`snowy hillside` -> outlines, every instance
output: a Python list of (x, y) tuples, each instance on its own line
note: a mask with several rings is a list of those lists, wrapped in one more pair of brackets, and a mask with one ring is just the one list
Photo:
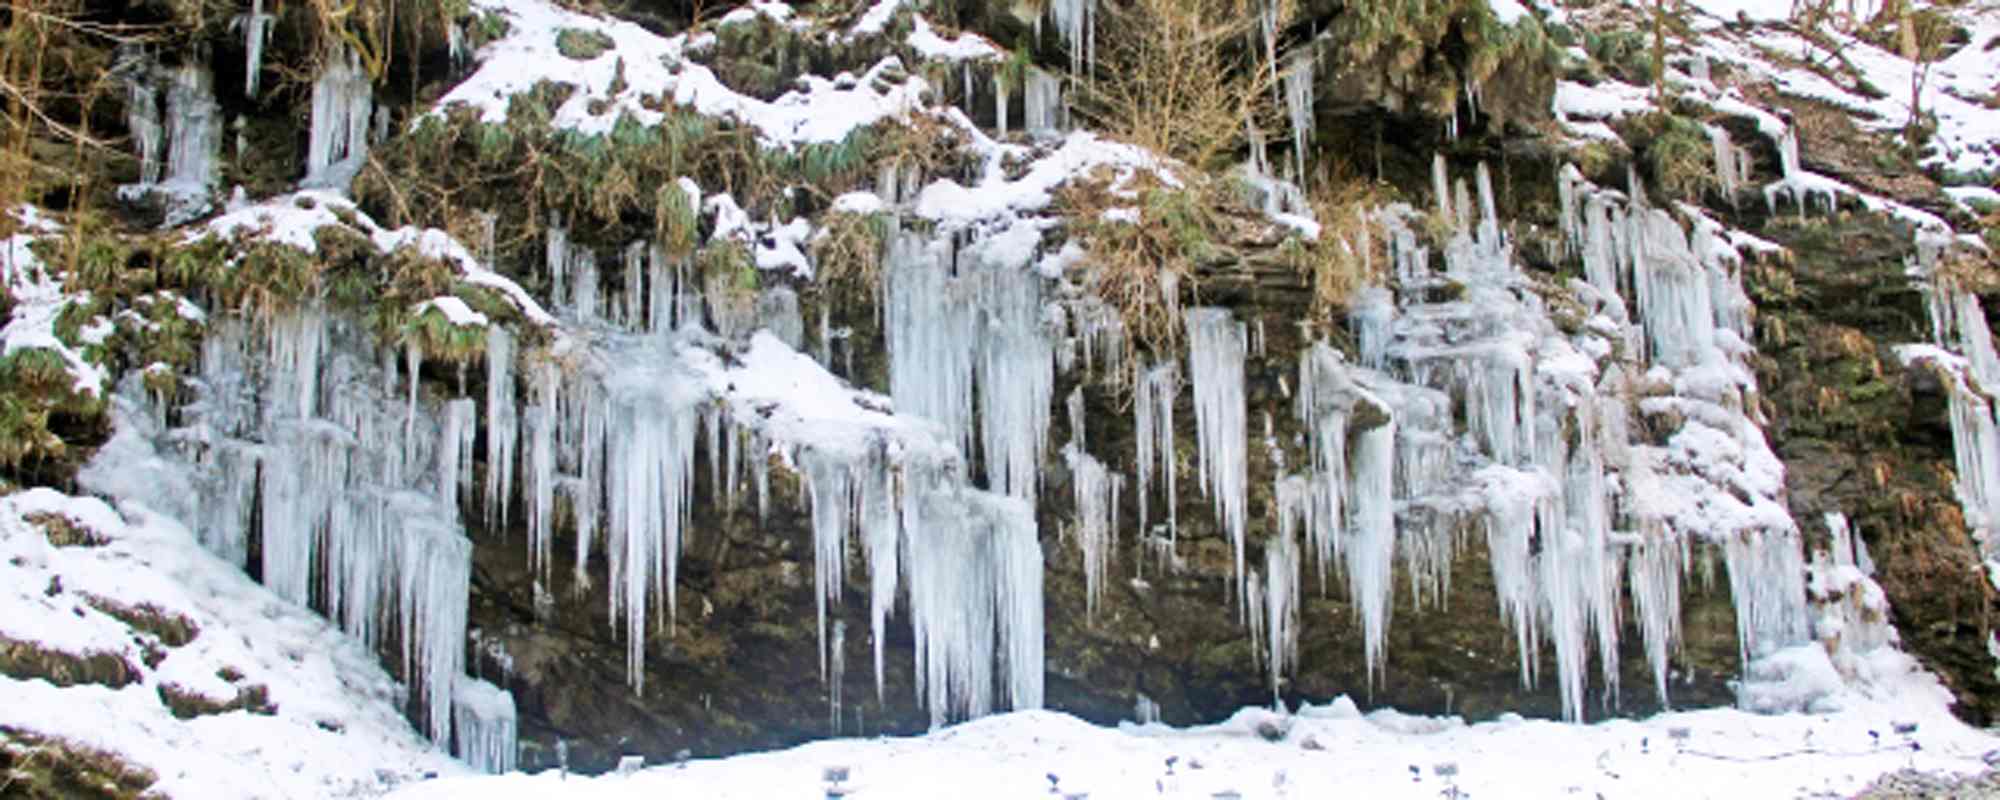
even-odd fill
[(19, 769), (33, 770), (35, 746), (5, 743), (23, 733), (107, 752), (157, 778), (150, 790), (171, 798), (371, 797), (408, 780), (467, 771), (421, 738), (401, 716), (402, 689), (383, 672), (373, 655), (314, 614), (278, 599), (233, 566), (205, 552), (184, 525), (138, 504), (115, 509), (98, 500), (36, 489), (0, 498), (0, 658), (7, 668), (0, 681), (0, 747), (12, 748)]

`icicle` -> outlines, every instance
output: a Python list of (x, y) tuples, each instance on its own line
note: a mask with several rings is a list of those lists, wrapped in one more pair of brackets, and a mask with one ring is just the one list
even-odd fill
[(1193, 387), (1198, 435), (1201, 485), (1211, 499), (1219, 522), (1231, 541), (1234, 558), (1233, 578), (1241, 617), (1244, 594), (1244, 535), (1246, 524), (1247, 458), (1248, 439), (1244, 385), (1245, 329), (1223, 308), (1199, 308), (1188, 311), (1186, 322), (1189, 345), (1189, 373)]
[(629, 244), (623, 252), (623, 293), (621, 297), (621, 307), (623, 311), (619, 316), (621, 324), (629, 330), (641, 330), (646, 327), (644, 278), (646, 273), (645, 266), (645, 255), (649, 247), (644, 240), (635, 240)]
[(844, 682), (846, 625), (844, 621), (836, 620), (833, 629), (833, 636), (831, 646), (831, 679), (829, 685), (829, 709), (830, 731), (832, 735), (837, 736), (841, 733), (842, 706), (842, 695)]
[(1065, 403), (1069, 421), (1071, 434), (1071, 444), (1080, 450), (1087, 450), (1086, 426), (1084, 405), (1083, 388), (1080, 383), (1067, 397)]
[(477, 432), (477, 404), (467, 397), (449, 401), (445, 408), (445, 422), (438, 446), (436, 495), (441, 505), (455, 518), (460, 514), (458, 502), (461, 494), (469, 494), (472, 482), (473, 451)]
[(1135, 417), (1136, 462), (1139, 527), (1143, 535), (1147, 528), (1150, 489), (1156, 468), (1163, 481), (1169, 543), (1177, 531), (1176, 463), (1173, 415), (1174, 400), (1179, 390), (1178, 366), (1171, 360), (1145, 370), (1140, 376), (1133, 404)]
[(1294, 59), (1291, 67), (1284, 76), (1285, 102), (1292, 130), (1295, 172), (1301, 187), (1306, 183), (1306, 157), (1313, 134), (1314, 121), (1314, 72), (1315, 62), (1312, 49), (1308, 49)]
[(503, 325), (491, 325), (487, 332), (486, 365), (487, 400), (486, 433), (487, 438), (484, 519), (490, 529), (505, 529), (513, 491), (514, 473), (517, 456), (517, 439), (520, 427), (518, 416), (514, 375), (515, 343), (512, 335)]
[(1740, 187), (1738, 180), (1739, 174), (1735, 159), (1736, 152), (1727, 129), (1718, 125), (1705, 125), (1704, 128), (1710, 141), (1718, 186), (1724, 197), (1728, 198), (1733, 206)]
[(1434, 154), (1432, 170), (1432, 187), (1435, 203), (1435, 211), (1441, 220), (1453, 220), (1452, 200), (1446, 162), (1442, 153)]
[(275, 22), (275, 16), (265, 12), (263, 0), (252, 0), (252, 8), (248, 14), (236, 20), (236, 24), (241, 27), (244, 37), (246, 53), (246, 73), (245, 96), (255, 100), (259, 91), (264, 46), (270, 28)]
[[(894, 467), (885, 461), (864, 475), (860, 497), (861, 538), (870, 569), (871, 591), (870, 609), (873, 656), (878, 704), (884, 699), (884, 655), (886, 644), (886, 621), (894, 605), (901, 571), (899, 560), (902, 544), (901, 498), (896, 494)], [(922, 474), (909, 474), (908, 483), (921, 485), (927, 481)], [(923, 473), (924, 467), (920, 464), (911, 464), (909, 473)]]
[(883, 271), (884, 337), (889, 355), (891, 395), (898, 413), (925, 418), (941, 425), (963, 452), (971, 452), (975, 322), (949, 275), (945, 256), (916, 233), (892, 236)]
[(1046, 138), (1060, 135), (1065, 124), (1063, 107), (1061, 79), (1047, 71), (1031, 66), (1026, 69), (1024, 100), (1024, 129), (1031, 137)]
[(599, 320), (601, 316), (599, 296), (600, 284), (595, 253), (587, 248), (577, 248), (571, 251), (569, 268), (573, 273), (574, 284), (571, 288), (571, 307), (573, 315), (580, 321), (591, 322)]
[(127, 92), (127, 122), (132, 138), (135, 153), (140, 165), (139, 186), (149, 186), (158, 182), (162, 175), (162, 152), (165, 142), (165, 127), (162, 123), (158, 92), (152, 82), (156, 67), (148, 56), (121, 52), (128, 75), (125, 80)]
[[(981, 716), (994, 706), (994, 684), (1005, 686), (1007, 702), (1016, 710), (1041, 708), (1043, 696), (1042, 556), (1031, 511), (1023, 501), (964, 489), (930, 491), (917, 505), (913, 528), (925, 534), (910, 538), (910, 605), (916, 636), (919, 698), (931, 714), (934, 727), (951, 717)], [(1008, 671), (996, 681), (993, 666), (1004, 662)]]
[(1284, 677), (1298, 670), (1298, 547), (1288, 530), (1281, 530), (1277, 540), (1264, 545), (1264, 633), (1270, 671), (1270, 701), (1273, 706), (1284, 706), (1284, 699), (1280, 694)]
[(1669, 704), (1668, 690), (1669, 660), (1680, 641), (1681, 582), (1685, 578), (1687, 538), (1673, 535), (1662, 529), (1645, 533), (1643, 540), (1629, 550), (1630, 591), (1635, 612), (1638, 617), (1657, 696), (1664, 707)]
[(517, 717), (515, 704), (510, 692), (485, 681), (460, 676), (454, 684), (452, 699), (456, 746), (454, 754), (475, 770), (491, 774), (502, 774), (515, 771), (517, 752)]
[(311, 123), (304, 185), (345, 191), (365, 161), (368, 148), (369, 125), (374, 110), (370, 78), (362, 68), (357, 54), (351, 48), (344, 47), (329, 55), (313, 85)]
[[(1008, 119), (1009, 87), (1006, 78), (997, 71), (994, 80), (994, 89), (996, 124), (998, 136), (1003, 139), (1008, 131)], [(894, 202), (885, 196), (885, 201)]]
[(1376, 673), (1384, 667), (1395, 542), (1393, 479), (1395, 424), (1392, 420), (1360, 433), (1350, 467), (1351, 483), (1350, 492), (1352, 540), (1344, 546), (1345, 569), (1353, 602), (1364, 629), (1364, 648), (1369, 684), (1374, 685)]
[(171, 127), (166, 168), (166, 182), (181, 185), (204, 194), (215, 181), (216, 159), (221, 143), (222, 127), (221, 110), (214, 97), (211, 77), (205, 66), (191, 63), (175, 70), (167, 94), (167, 113)]
[[(529, 552), (531, 568), (541, 572), (548, 571), (553, 546), (557, 464), (556, 441), (559, 396), (561, 385), (557, 365), (545, 360), (534, 373), (534, 403), (525, 419), (529, 446), (526, 458), (528, 501)], [(587, 537), (578, 540), (574, 569), (574, 587), (579, 593), (590, 585), (587, 567), (590, 543)]]
[(826, 632), (827, 608), (829, 601), (838, 601), (844, 582), (848, 534), (853, 527), (856, 504), (856, 489), (849, 459), (841, 455), (812, 448), (803, 448), (797, 456), (811, 505), (815, 560), (815, 589), (817, 624), (820, 646), (821, 680), (827, 680), (828, 659)]
[(677, 612), (677, 569), (693, 480), (698, 398), (689, 396), (670, 372), (654, 364), (631, 363), (612, 374), (605, 385), (599, 415), (604, 421), (601, 443), (605, 457), (605, 494), (608, 498), (607, 557), (611, 580), (610, 609), (613, 616), (624, 613), (628, 651), (628, 675), (635, 692), (643, 692), (645, 623), (648, 608), (664, 605), (671, 625)]
[[(1295, 414), (1306, 430), (1311, 471), (1297, 490), (1280, 485), (1280, 510), (1281, 530), (1285, 529), (1287, 502), (1305, 504), (1292, 510), (1308, 541), (1308, 553), (1313, 557), (1322, 591), (1326, 582), (1326, 574), (1340, 546), (1338, 537), (1346, 518), (1349, 486), (1347, 445), (1350, 411), (1354, 401), (1353, 388), (1337, 352), (1323, 342), (1317, 342), (1301, 355)], [(1286, 491), (1304, 491), (1303, 496), (1287, 497)]]
[(1111, 557), (1117, 547), (1117, 514), (1119, 497), (1124, 485), (1123, 476), (1110, 472), (1103, 463), (1083, 451), (1079, 441), (1074, 440), (1062, 451), (1070, 469), (1076, 512), (1074, 533), (1083, 563), (1086, 587), (1086, 611), (1088, 619), (1093, 619), (1101, 603)]
[(1053, 0), (1049, 4), (1049, 17), (1070, 53), (1072, 74), (1083, 74), (1086, 67), (1094, 67), (1095, 21), (1097, 10), (1097, 0)]
[(1033, 270), (1021, 265), (990, 263), (981, 265), (977, 306), (985, 320), (976, 339), (981, 452), (989, 485), (998, 492), (1033, 502), (1038, 488), (1041, 458), (1045, 449), (1054, 387), (1054, 346), (1044, 326), (1041, 280)]
[(1724, 547), (1732, 598), (1735, 606), (1741, 656), (1746, 663), (1781, 648), (1805, 641), (1809, 629), (1804, 587), (1805, 567), (1800, 539), (1797, 531), (1748, 531), (1729, 538)]

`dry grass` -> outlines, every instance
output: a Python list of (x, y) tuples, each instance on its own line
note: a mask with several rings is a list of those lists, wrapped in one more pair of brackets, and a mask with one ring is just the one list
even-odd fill
[(880, 284), (884, 243), (889, 219), (884, 215), (833, 211), (821, 218), (822, 233), (813, 239), (808, 248), (818, 282), (829, 290), (848, 297), (866, 297)]
[[(1246, 122), (1254, 121), (1260, 130), (1281, 130), (1280, 111), (1272, 91), (1279, 54), (1243, 45), (1258, 32), (1260, 5), (1240, 0), (1136, 0), (1100, 6), (1101, 18), (1097, 36), (1097, 65), (1078, 80), (1075, 111), (1095, 128), (1199, 168), (1215, 167), (1232, 156), (1246, 136)], [(1280, 0), (1278, 25), (1282, 28), (1295, 13), (1292, 1)]]
[(1101, 171), (1060, 190), (1060, 201), (1073, 226), (1072, 233), (1086, 250), (1084, 285), (1117, 311), (1125, 322), (1128, 346), (1143, 345), (1159, 352), (1171, 352), (1181, 336), (1181, 296), (1194, 288), (1196, 266), (1213, 252), (1219, 224), (1212, 211), (1218, 205), (1208, 184), (1191, 184), (1186, 188), (1170, 188), (1145, 172), (1114, 193), (1109, 176)]
[(1355, 291), (1382, 278), (1389, 262), (1388, 242), (1368, 216), (1387, 202), (1381, 187), (1351, 175), (1333, 174), (1317, 180), (1309, 200), (1321, 228), (1318, 240), (1308, 245), (1295, 239), (1286, 243), (1287, 259), (1311, 287), (1315, 314), (1324, 314), (1345, 307)]

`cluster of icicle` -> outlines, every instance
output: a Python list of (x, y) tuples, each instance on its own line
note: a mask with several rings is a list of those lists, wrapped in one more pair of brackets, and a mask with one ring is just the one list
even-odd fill
[[(1738, 261), (1713, 224), (1698, 220), (1692, 239), (1667, 210), (1647, 207), (1641, 195), (1598, 189), (1567, 168), (1561, 177), (1565, 233), (1588, 278), (1567, 287), (1589, 307), (1593, 322), (1580, 334), (1563, 335), (1517, 265), (1496, 215), (1488, 170), (1453, 182), (1441, 159), (1434, 170), (1435, 213), (1451, 225), (1440, 272), (1411, 229), (1412, 210), (1394, 207), (1375, 216), (1394, 260), (1390, 287), (1362, 292), (1354, 311), (1360, 364), (1321, 343), (1302, 352), (1295, 399), (1309, 461), (1278, 481), (1278, 540), (1266, 543), (1264, 569), (1248, 577), (1250, 618), (1275, 690), (1297, 659), (1299, 593), (1308, 560), (1323, 583), (1330, 566), (1344, 572), (1371, 676), (1384, 667), (1394, 561), (1402, 559), (1417, 603), (1442, 601), (1459, 534), (1468, 524), (1483, 525), (1502, 616), (1516, 633), (1523, 682), (1533, 685), (1543, 642), (1553, 646), (1565, 716), (1581, 719), (1592, 653), (1615, 696), (1621, 596), (1628, 591), (1662, 702), (1679, 628), (1680, 591), (1693, 541), (1719, 544), (1728, 565), (1746, 661), (1808, 638), (1805, 568), (1798, 532), (1779, 501), (1782, 475), (1750, 416), (1756, 387), (1744, 365), (1749, 307), (1737, 278)], [(1634, 441), (1632, 415), (1673, 410), (1689, 420), (1665, 447)], [(1731, 439), (1744, 454), (1737, 463), (1685, 463), (1715, 435)], [(1203, 428), (1204, 473), (1237, 457)], [(1639, 398), (1635, 378), (1648, 374), (1673, 392)], [(1463, 289), (1454, 300), (1426, 301), (1446, 282)], [(1192, 335), (1195, 368), (1214, 348)], [(1212, 404), (1196, 374), (1197, 413)], [(1223, 371), (1241, 373), (1240, 354), (1230, 352)], [(1453, 424), (1455, 405), (1463, 408), (1464, 429)]]
[[(116, 73), (121, 76), (126, 96), (126, 120), (140, 169), (138, 182), (121, 188), (121, 197), (131, 201), (159, 197), (166, 209), (165, 226), (173, 227), (208, 214), (223, 143), (224, 115), (216, 99), (210, 65), (196, 57), (170, 69), (136, 45), (121, 50)], [(329, 56), (314, 80), (304, 186), (345, 190), (364, 162), (371, 137), (379, 138), (388, 117), (375, 114), (371, 81), (352, 49), (344, 48)], [(248, 59), (245, 92), (250, 97), (257, 95), (264, 41), (275, 18), (256, 0), (251, 11), (234, 21), (243, 30)]]
[[(187, 424), (168, 435), (197, 466), (194, 520), (204, 546), (239, 565), (246, 563), (251, 536), (259, 536), (262, 580), (273, 593), (298, 605), (315, 607), (370, 648), (399, 641), (403, 673), (416, 689), (427, 734), (440, 744), (452, 741), (455, 724), (460, 755), (491, 769), (512, 765), (514, 720), (511, 700), (496, 699), (497, 687), (467, 688), (463, 667), (472, 546), (460, 522), (460, 501), (475, 496), (471, 478), (477, 420), (472, 399), (434, 401), (414, 391), (421, 354), (378, 349), (363, 327), (307, 308), (270, 316), (255, 330), (239, 320), (216, 320), (203, 346), (196, 400), (183, 411)], [(477, 697), (476, 707), (461, 707), (466, 697)]]
[[(887, 621), (899, 591), (905, 592), (917, 641), (917, 691), (935, 721), (986, 714), (1002, 702), (1016, 708), (1040, 707), (1042, 692), (1041, 552), (1032, 511), (1053, 389), (1053, 341), (1042, 332), (1039, 280), (1016, 264), (992, 265), (955, 278), (944, 267), (949, 242), (895, 235), (884, 272), (885, 322), (891, 350), (891, 383), (899, 409), (937, 424), (882, 423), (859, 430), (819, 430), (806, 437), (773, 428), (754, 409), (733, 407), (727, 393), (707, 385), (690, 358), (761, 329), (791, 348), (803, 338), (795, 294), (783, 287), (767, 288), (748, 303), (686, 279), (687, 265), (642, 242), (625, 248), (624, 292), (607, 300), (591, 251), (571, 244), (559, 223), (550, 228), (547, 265), (558, 306), (570, 322), (595, 334), (570, 340), (559, 359), (530, 366), (529, 397), (516, 434), (490, 419), (488, 438), (511, 450), (518, 434), (533, 563), (547, 571), (559, 498), (567, 505), (577, 547), (575, 588), (586, 589), (592, 549), (603, 543), (611, 613), (625, 622), (630, 680), (642, 692), (649, 610), (664, 607), (673, 624), (678, 564), (696, 488), (696, 447), (706, 443), (713, 505), (734, 510), (753, 486), (760, 518), (768, 507), (769, 466), (774, 452), (801, 474), (812, 516), (822, 677), (845, 672), (839, 657), (845, 637), (837, 621), (834, 647), (828, 645), (829, 604), (841, 598), (850, 551), (858, 544), (869, 573), (872, 645), (880, 694)], [(966, 486), (962, 455), (976, 444), (984, 456), (992, 492)], [(512, 377), (495, 375), (488, 382), (512, 386)], [(508, 497), (501, 485), (489, 497)]]

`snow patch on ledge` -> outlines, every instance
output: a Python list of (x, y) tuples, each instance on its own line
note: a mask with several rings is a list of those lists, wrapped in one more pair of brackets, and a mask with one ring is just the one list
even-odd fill
[(323, 227), (345, 227), (369, 239), (381, 254), (408, 246), (426, 258), (443, 259), (455, 265), (464, 281), (498, 291), (533, 324), (555, 326), (556, 320), (518, 283), (483, 266), (468, 248), (440, 229), (408, 226), (392, 229), (382, 228), (345, 197), (329, 192), (305, 190), (238, 207), (186, 235), (192, 240), (205, 234), (240, 242), (250, 238), (261, 238), (313, 254), (317, 253), (316, 233)]

